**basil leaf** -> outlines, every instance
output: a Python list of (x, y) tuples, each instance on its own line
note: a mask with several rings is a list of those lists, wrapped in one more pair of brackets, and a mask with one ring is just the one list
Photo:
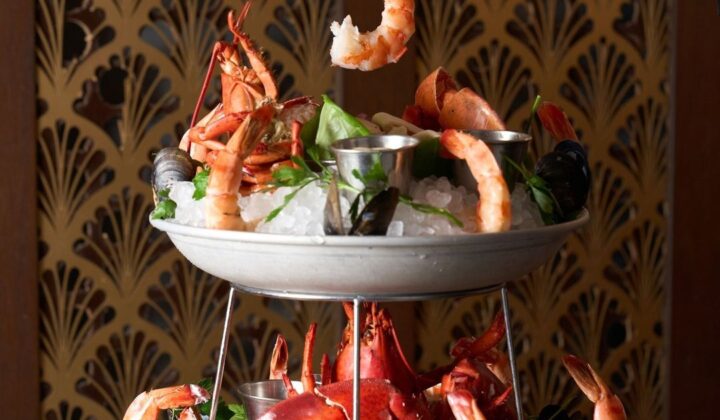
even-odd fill
[(319, 122), (315, 143), (319, 148), (322, 159), (328, 159), (332, 158), (330, 151), (331, 144), (338, 140), (368, 135), (369, 131), (358, 119), (346, 112), (331, 100), (327, 95), (322, 95), (323, 105), (320, 115)]
[(164, 198), (159, 201), (151, 214), (151, 218), (155, 220), (162, 220), (176, 217), (175, 216), (175, 212), (177, 205), (174, 201), (168, 198)]
[(192, 182), (195, 187), (195, 190), (192, 197), (195, 200), (199, 200), (206, 196), (206, 191), (208, 183), (210, 170), (209, 169), (205, 169), (200, 172), (193, 178)]
[(316, 111), (315, 115), (308, 121), (304, 124), (301, 130), (300, 136), (306, 149), (310, 148), (315, 146), (315, 141), (316, 139), (320, 121), (320, 115), (322, 111), (323, 106), (320, 106)]

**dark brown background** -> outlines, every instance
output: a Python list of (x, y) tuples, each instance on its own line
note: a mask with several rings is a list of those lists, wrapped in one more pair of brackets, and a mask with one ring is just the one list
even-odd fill
[(35, 149), (35, 95), (34, 28), (33, 1), (13, 1), (3, 3), (0, 15), (0, 39), (3, 43), (0, 70), (0, 144), (3, 178), (0, 182), (0, 276), (0, 405), (4, 417), (16, 419), (38, 418), (39, 414), (39, 361), (38, 350), (37, 253)]
[[(670, 296), (672, 310), (670, 410), (671, 418), (716, 418), (716, 393), (720, 390), (720, 368), (716, 359), (720, 351), (720, 338), (715, 303), (720, 295), (720, 225), (716, 221), (719, 201), (716, 180), (720, 178), (718, 121), (720, 117), (720, 19), (711, 0), (676, 0), (675, 92), (673, 101), (675, 121), (673, 240), (673, 282)], [(0, 255), (0, 404), (5, 418), (36, 418), (39, 413), (38, 329), (37, 310), (37, 253), (35, 148), (34, 23), (33, 2), (29, 1), (4, 2), (0, 22), (0, 37), (3, 41), (3, 64), (0, 68), (0, 146), (4, 176), (0, 185), (0, 229), (2, 240)], [(373, 103), (353, 105), (360, 110), (372, 111)], [(359, 87), (349, 76), (344, 83), (347, 88)], [(385, 77), (378, 77), (378, 92)]]
[(677, 18), (675, 60), (676, 85), (673, 104), (675, 113), (675, 157), (673, 241), (673, 277), (670, 298), (672, 310), (671, 323), (670, 412), (673, 419), (687, 418), (704, 419), (717, 418), (717, 395), (720, 390), (720, 365), (716, 362), (720, 349), (720, 333), (717, 301), (720, 294), (720, 224), (717, 213), (720, 207), (720, 187), (711, 185), (720, 177), (720, 172), (716, 157), (720, 155), (720, 136), (718, 130), (720, 111), (720, 19), (715, 10), (714, 1), (676, 1)]

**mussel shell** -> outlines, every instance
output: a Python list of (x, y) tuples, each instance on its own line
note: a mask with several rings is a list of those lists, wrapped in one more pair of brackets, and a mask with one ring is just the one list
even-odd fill
[(554, 151), (559, 152), (566, 154), (575, 160), (582, 163), (586, 166), (588, 161), (587, 152), (582, 144), (577, 141), (571, 140), (565, 140), (555, 145)]
[(554, 151), (541, 158), (537, 163), (535, 171), (537, 175), (545, 181), (558, 203), (563, 215), (568, 216), (573, 214), (582, 209), (587, 201), (590, 185), (590, 174), (586, 164), (578, 160), (576, 160), (568, 154), (562, 152)]
[(190, 181), (194, 177), (196, 170), (195, 164), (190, 156), (187, 152), (176, 147), (167, 147), (158, 152), (153, 162), (153, 169), (151, 181), (154, 192), (157, 193), (167, 188), (175, 182), (186, 181)]
[(328, 193), (324, 210), (324, 220), (323, 227), (326, 235), (345, 235), (345, 227), (344, 227), (340, 201), (340, 195), (337, 183), (337, 178), (334, 174), (332, 180), (330, 183), (328, 189)]
[(355, 221), (349, 235), (364, 236), (380, 236), (385, 235), (394, 215), (397, 206), (399, 202), (400, 190), (394, 187), (390, 187), (375, 196), (365, 207)]

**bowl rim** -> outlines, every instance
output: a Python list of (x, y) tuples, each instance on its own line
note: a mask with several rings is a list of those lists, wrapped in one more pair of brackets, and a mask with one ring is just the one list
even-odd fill
[[(524, 132), (509, 130), (467, 130), (466, 132), (476, 138), (476, 139), (488, 144), (495, 145), (520, 144), (528, 143), (532, 140), (532, 136), (529, 134)], [(497, 138), (482, 138), (482, 134), (490, 134), (497, 135), (500, 133), (514, 136), (514, 138), (503, 139)]]
[(203, 239), (219, 240), (260, 244), (277, 244), (307, 246), (394, 248), (403, 248), (415, 246), (463, 246), (470, 244), (509, 240), (516, 238), (530, 237), (541, 231), (549, 232), (554, 231), (559, 233), (578, 229), (589, 221), (590, 215), (587, 209), (583, 208), (575, 219), (560, 223), (532, 228), (488, 233), (471, 233), (463, 235), (411, 236), (392, 237), (382, 236), (322, 236), (278, 234), (258, 232), (219, 230), (185, 225), (170, 221), (149, 219), (152, 226), (159, 230), (167, 233)]
[[(420, 144), (420, 140), (412, 136), (397, 134), (378, 134), (376, 135), (371, 135), (354, 137), (338, 140), (332, 143), (330, 147), (334, 154), (371, 154), (393, 152), (391, 153), (414, 149)], [(348, 143), (352, 141), (356, 141), (360, 139), (371, 139), (386, 138), (389, 137), (393, 137), (400, 138), (407, 141), (407, 144), (399, 147), (377, 147), (370, 150), (364, 150), (356, 148), (345, 148), (341, 147), (344, 143)]]

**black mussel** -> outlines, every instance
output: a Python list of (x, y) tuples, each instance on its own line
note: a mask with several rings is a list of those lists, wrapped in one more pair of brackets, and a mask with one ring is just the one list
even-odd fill
[(554, 151), (544, 156), (537, 162), (535, 170), (536, 174), (546, 182), (548, 187), (557, 201), (563, 216), (567, 217), (571, 216), (583, 208), (587, 199), (590, 187), (590, 174), (586, 164), (576, 160), (568, 154), (562, 152)]
[(324, 210), (324, 231), (326, 235), (345, 235), (345, 229), (343, 224), (343, 220), (340, 202), (340, 195), (336, 175), (333, 175), (332, 181), (330, 183), (328, 189), (328, 194)]
[(577, 141), (573, 140), (563, 140), (555, 146), (554, 151), (564, 153), (568, 155), (577, 161), (588, 162), (587, 152), (582, 144)]
[(153, 164), (153, 169), (151, 181), (153, 189), (156, 194), (161, 191), (167, 188), (174, 182), (189, 181), (193, 179), (196, 171), (196, 167), (190, 155), (185, 151), (176, 147), (168, 147), (160, 150), (155, 157)]
[(399, 190), (394, 187), (390, 187), (375, 196), (365, 207), (355, 221), (349, 235), (366, 236), (380, 236), (385, 235), (394, 215), (397, 206), (399, 202), (400, 194)]

